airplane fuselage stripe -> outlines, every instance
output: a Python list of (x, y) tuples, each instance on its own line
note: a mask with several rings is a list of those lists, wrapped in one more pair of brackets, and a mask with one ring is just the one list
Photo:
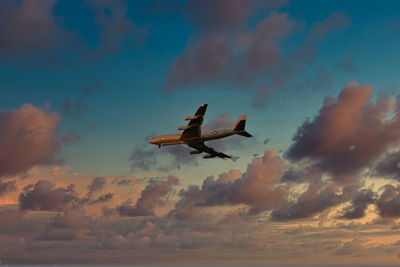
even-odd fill
[(230, 129), (221, 129), (223, 130), (203, 131), (202, 130), (201, 136), (200, 138), (196, 138), (184, 139), (181, 138), (181, 134), (177, 134), (161, 135), (153, 138), (153, 143), (156, 144), (167, 145), (184, 144), (191, 141), (197, 140), (201, 141), (205, 141), (223, 138), (238, 133)]

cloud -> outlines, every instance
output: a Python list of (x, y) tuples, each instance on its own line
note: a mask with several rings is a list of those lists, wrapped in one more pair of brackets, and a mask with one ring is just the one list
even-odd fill
[[(84, 103), (84, 99), (91, 95), (92, 94), (99, 91), (102, 86), (103, 82), (104, 81), (100, 79), (95, 82), (91, 85), (87, 86), (81, 88), (81, 92), (78, 97), (74, 100), (66, 100), (61, 107), (61, 112), (65, 115), (67, 115), (75, 117), (79, 117), (83, 111), (87, 110), (88, 108), (88, 104)], [(92, 123), (89, 127), (90, 130), (94, 128), (96, 123)]]
[(228, 173), (222, 173), (216, 181), (213, 177), (207, 177), (203, 182), (202, 186), (191, 185), (188, 189), (183, 190), (179, 193), (180, 199), (177, 203), (174, 210), (170, 211), (170, 216), (183, 219), (196, 217), (199, 213), (201, 207), (245, 204), (252, 208), (251, 213), (269, 209), (281, 202), (287, 195), (286, 186), (277, 184), (280, 177), (286, 168), (285, 163), (279, 157), (275, 151), (269, 150), (261, 157), (253, 159), (252, 163), (248, 165), (246, 172), (242, 173), (237, 170), (232, 170)]
[(225, 183), (229, 183), (233, 182), (239, 178), (243, 177), (242, 176), (242, 174), (240, 170), (236, 169), (233, 169), (228, 172), (226, 172), (219, 174), (219, 176), (217, 180), (217, 182)]
[(128, 178), (118, 177), (112, 181), (112, 183), (117, 185), (118, 186), (130, 186), (134, 181)]
[(225, 129), (233, 127), (234, 121), (232, 121), (229, 114), (227, 113), (223, 113), (225, 114), (222, 114), (213, 120), (209, 121), (202, 126), (203, 129), (206, 130)]
[(75, 186), (72, 184), (65, 188), (55, 188), (54, 184), (47, 180), (39, 180), (34, 186), (32, 185), (26, 188), (25, 192), (21, 193), (19, 196), (19, 206), (21, 210), (35, 210), (58, 211), (63, 211), (65, 208), (70, 207), (77, 203), (79, 199), (75, 190)]
[(80, 134), (76, 132), (75, 131), (74, 129), (70, 129), (61, 139), (61, 140), (65, 146), (66, 146), (78, 143), (80, 139)]
[(239, 62), (240, 68), (236, 73), (241, 76), (241, 79), (253, 79), (258, 74), (272, 68), (282, 61), (279, 46), (279, 41), (283, 38), (288, 36), (291, 32), (293, 25), (289, 18), (288, 14), (284, 13), (280, 14), (274, 12), (260, 22), (258, 24), (254, 30), (243, 36), (242, 35), (238, 41), (239, 50), (240, 48), (244, 53), (244, 62)]
[(343, 210), (344, 213), (341, 218), (348, 219), (359, 219), (364, 217), (365, 215), (365, 211), (366, 209), (368, 204), (374, 204), (377, 196), (377, 194), (371, 190), (367, 189), (362, 189), (359, 193), (352, 201), (352, 202), (351, 206)]
[(339, 12), (333, 12), (326, 20), (319, 22), (315, 23), (312, 28), (307, 37), (309, 41), (321, 40), (322, 39), (330, 32), (334, 30), (347, 28), (348, 27), (350, 23), (350, 19), (349, 18), (346, 14)]
[(0, 2), (0, 57), (8, 57), (17, 56), (24, 54), (39, 52), (50, 51), (61, 46), (65, 46), (69, 42), (73, 41), (74, 37), (72, 33), (67, 32), (61, 28), (56, 23), (56, 19), (53, 14), (53, 10), (56, 0), (24, 0), (20, 1), (12, 0), (5, 0)]
[[(333, 31), (346, 28), (349, 26), (350, 20), (345, 14), (338, 12), (334, 12), (327, 18), (325, 20), (314, 23), (306, 36), (304, 43), (295, 49), (291, 54), (287, 55), (287, 59), (281, 62), (269, 73), (268, 78), (264, 81), (260, 82), (253, 100), (253, 106), (257, 108), (264, 108), (269, 101), (274, 91), (293, 87), (293, 83), (298, 76), (313, 62), (317, 54), (317, 44), (325, 38), (327, 34)], [(308, 79), (307, 84), (294, 86), (294, 88), (298, 87), (311, 86), (314, 90), (321, 89), (319, 86), (326, 86), (327, 82), (330, 80), (329, 73), (321, 69), (317, 70), (315, 76)]]
[(107, 202), (111, 200), (113, 198), (114, 194), (115, 193), (108, 193), (100, 196), (96, 199), (89, 202), (89, 204), (95, 204)]
[[(349, 27), (350, 19), (344, 13), (334, 12), (324, 20), (313, 24), (307, 34), (303, 44), (291, 50), (288, 55), (282, 55), (281, 47), (283, 43), (291, 34), (295, 25), (287, 13), (278, 13), (278, 9), (286, 4), (285, 1), (276, 1), (274, 6), (273, 1), (221, 1), (189, 2), (187, 7), (179, 9), (194, 26), (196, 32), (191, 36), (185, 49), (173, 62), (163, 85), (164, 92), (169, 93), (182, 87), (191, 88), (212, 82), (216, 83), (223, 82), (236, 89), (243, 84), (250, 88), (256, 82), (258, 83), (253, 100), (253, 106), (257, 108), (265, 107), (273, 96), (274, 91), (279, 89), (307, 87), (316, 90), (328, 86), (331, 79), (329, 73), (320, 67), (315, 71), (315, 75), (307, 80), (305, 84), (294, 86), (293, 82), (312, 62), (317, 54), (317, 45), (331, 32)], [(340, 65), (348, 70), (351, 62), (347, 59)], [(268, 15), (259, 19), (258, 14), (269, 11)]]
[(384, 191), (382, 193), (376, 203), (380, 216), (384, 218), (395, 218), (400, 217), (400, 203), (399, 198), (400, 192), (400, 188), (389, 184), (383, 186)]
[(399, 179), (400, 177), (400, 151), (394, 151), (396, 152), (389, 153), (384, 156), (376, 165), (374, 169), (375, 174), (381, 176), (390, 178), (395, 179)]
[(107, 249), (118, 249), (122, 248), (127, 241), (122, 235), (114, 235), (106, 239), (102, 242), (102, 246)]
[(106, 183), (107, 183), (105, 178), (103, 177), (95, 177), (92, 181), (90, 185), (87, 186), (88, 191), (88, 195), (90, 196), (95, 193), (100, 191), (105, 187)]
[[(279, 7), (285, 4), (284, 1), (249, 1), (235, 0), (231, 1), (219, 0), (217, 1), (190, 1), (183, 11), (188, 20), (194, 24), (197, 33), (190, 40), (185, 50), (172, 64), (164, 85), (164, 89), (167, 93), (184, 86), (191, 86), (221, 80), (230, 73), (242, 80), (248, 80), (253, 77), (252, 71), (258, 73), (272, 67), (280, 58), (280, 53), (277, 43), (283, 37), (287, 36), (291, 26), (286, 14), (271, 13), (268, 17), (259, 22), (253, 30), (247, 30), (247, 22), (257, 11)], [(251, 71), (242, 71), (248, 69)]]
[(236, 31), (245, 25), (243, 26), (256, 9), (260, 10), (266, 8), (275, 8), (286, 5), (286, 1), (257, 1), (235, 0), (206, 0), (201, 2), (195, 1), (189, 1), (188, 5), (185, 8), (186, 16), (196, 27), (200, 32), (208, 34)]
[(48, 113), (29, 104), (25, 104), (17, 110), (10, 110), (0, 111), (0, 177), (10, 175), (14, 175), (19, 174), (27, 170), (36, 165), (49, 164), (54, 162), (56, 154), (58, 150), (58, 125), (60, 121), (60, 117), (56, 112)]
[(199, 84), (214, 80), (221, 76), (227, 65), (232, 58), (232, 52), (228, 41), (221, 38), (207, 38), (199, 43), (201, 45), (189, 46), (181, 56), (173, 62), (166, 82), (165, 89), (168, 94), (177, 87), (189, 86), (193, 84)]
[(322, 68), (317, 68), (314, 75), (310, 78), (305, 80), (304, 85), (305, 88), (310, 89), (313, 91), (321, 90), (327, 87), (328, 87), (331, 82), (331, 77), (330, 73), (326, 70)]
[(360, 186), (354, 185), (346, 186), (342, 188), (333, 183), (325, 183), (322, 182), (318, 183), (310, 183), (306, 191), (299, 196), (296, 200), (287, 202), (286, 204), (282, 203), (274, 209), (271, 215), (272, 220), (281, 221), (296, 219), (302, 219), (311, 217), (329, 208), (350, 200), (357, 191)]
[(346, 54), (343, 59), (337, 65), (338, 68), (342, 71), (346, 73), (353, 73), (357, 71), (358, 69), (358, 68), (354, 63), (353, 58), (351, 54)]
[(158, 151), (154, 149), (154, 147), (147, 149), (146, 149), (139, 147), (135, 147), (130, 157), (131, 165), (131, 169), (136, 172), (139, 170), (148, 171), (153, 168), (157, 167), (159, 169), (163, 167), (158, 167), (158, 162), (157, 157)]
[(131, 206), (124, 204), (116, 208), (121, 216), (128, 216), (132, 217), (141, 216), (154, 216), (154, 208), (164, 205), (165, 197), (170, 193), (174, 186), (179, 185), (179, 178), (172, 176), (170, 176), (165, 179), (155, 178), (150, 178), (149, 183), (143, 191), (142, 190), (141, 196), (136, 202), (135, 206)]
[(90, 85), (82, 88), (83, 95), (88, 95), (99, 91), (103, 84), (103, 80), (98, 80), (92, 85)]
[(11, 192), (16, 192), (17, 188), (16, 186), (16, 182), (14, 181), (10, 181), (6, 182), (0, 182), (0, 197), (7, 194)]
[(358, 238), (354, 238), (354, 239), (350, 241), (344, 242), (342, 247), (335, 252), (336, 255), (360, 255), (358, 254), (362, 251), (363, 245), (367, 240)]
[(134, 24), (127, 16), (128, 9), (126, 1), (122, 0), (111, 1), (107, 0), (86, 0), (85, 3), (94, 11), (95, 17), (95, 24), (98, 29), (99, 43), (92, 55), (94, 55), (95, 59), (99, 59), (112, 53), (116, 52), (125, 41), (133, 39), (136, 43), (142, 42), (145, 38), (147, 34), (147, 30)]
[(64, 210), (63, 214), (59, 214), (49, 223), (45, 227), (44, 231), (39, 235), (38, 240), (59, 240), (63, 241), (70, 240), (79, 240), (88, 238), (87, 233), (92, 222), (91, 216), (87, 216), (85, 210), (77, 208), (71, 208)]
[(286, 157), (294, 162), (308, 161), (321, 170), (330, 172), (335, 180), (345, 182), (364, 168), (372, 164), (390, 147), (399, 143), (400, 139), (400, 118), (397, 114), (394, 118), (386, 120), (386, 116), (394, 109), (395, 100), (388, 98), (378, 98), (375, 103), (371, 103), (372, 91), (372, 85), (359, 85), (351, 83), (341, 91), (338, 100), (331, 96), (327, 96), (319, 113), (312, 121), (305, 121), (298, 129), (296, 134), (293, 138), (293, 143), (286, 153)]

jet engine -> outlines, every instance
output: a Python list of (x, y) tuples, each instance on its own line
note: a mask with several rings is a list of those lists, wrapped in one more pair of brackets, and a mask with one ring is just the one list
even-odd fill
[(194, 150), (190, 151), (190, 154), (201, 154), (202, 152), (197, 150)]
[(212, 158), (213, 158), (216, 156), (209, 154), (202, 157), (205, 159)]

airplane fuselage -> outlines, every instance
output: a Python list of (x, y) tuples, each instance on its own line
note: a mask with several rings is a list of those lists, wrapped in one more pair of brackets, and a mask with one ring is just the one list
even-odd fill
[(181, 134), (173, 134), (163, 135), (157, 136), (148, 141), (150, 142), (149, 143), (158, 145), (159, 146), (173, 145), (180, 144), (188, 144), (192, 142), (201, 141), (206, 141), (223, 138), (229, 136), (233, 135), (238, 133), (238, 132), (231, 129), (221, 129), (223, 130), (202, 131), (201, 133), (201, 137), (187, 139), (181, 137)]
[(172, 145), (184, 144), (194, 149), (189, 154), (196, 154), (207, 153), (202, 158), (211, 158), (218, 157), (223, 159), (232, 158), (232, 156), (216, 151), (212, 148), (205, 145), (206, 141), (227, 137), (235, 134), (247, 137), (251, 137), (252, 135), (245, 131), (246, 115), (241, 115), (230, 129), (225, 129), (206, 131), (202, 131), (201, 127), (207, 107), (207, 104), (203, 104), (198, 109), (194, 115), (185, 117), (185, 121), (189, 121), (187, 125), (178, 127), (178, 130), (182, 130), (183, 132), (179, 134), (170, 134), (157, 136), (148, 141), (152, 144), (158, 145), (158, 147)]

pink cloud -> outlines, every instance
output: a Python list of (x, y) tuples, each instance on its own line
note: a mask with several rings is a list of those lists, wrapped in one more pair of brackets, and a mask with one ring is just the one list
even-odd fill
[(335, 179), (345, 181), (347, 177), (372, 164), (388, 149), (400, 143), (400, 118), (398, 114), (390, 120), (385, 117), (394, 109), (395, 100), (383, 97), (377, 99), (375, 103), (371, 103), (372, 91), (372, 85), (359, 85), (351, 83), (341, 91), (338, 100), (331, 96), (327, 96), (323, 106), (316, 117), (311, 121), (306, 121), (298, 130), (293, 140), (294, 142), (286, 153), (287, 158), (296, 162), (304, 160), (311, 160), (317, 168), (335, 174)]
[(43, 51), (47, 49), (52, 49), (57, 46), (62, 45), (62, 41), (66, 42), (74, 36), (57, 27), (53, 13), (53, 9), (56, 2), (55, 0), (24, 0), (20, 1), (10, 0), (5, 0), (0, 3), (0, 55), (3, 56), (17, 55), (21, 53), (34, 52)]
[(49, 164), (55, 161), (55, 157), (58, 150), (58, 125), (60, 121), (60, 117), (56, 112), (48, 113), (29, 104), (25, 104), (20, 108), (16, 110), (12, 110), (0, 111), (0, 128), (2, 129), (0, 133), (0, 176), (13, 175), (21, 173), (36, 165)]

